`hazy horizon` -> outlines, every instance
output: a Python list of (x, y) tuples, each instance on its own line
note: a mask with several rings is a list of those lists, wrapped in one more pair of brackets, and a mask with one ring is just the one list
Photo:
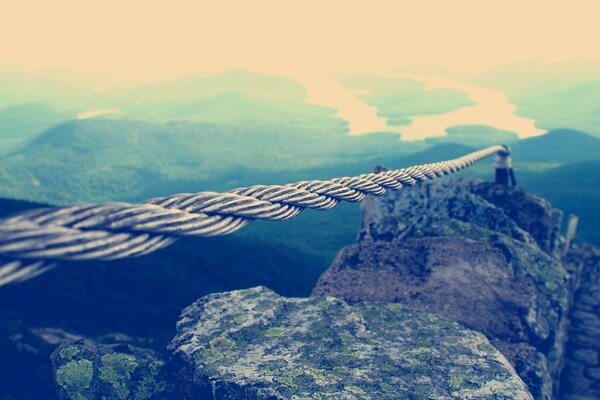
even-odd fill
[(135, 77), (148, 76), (175, 76), (197, 72), (212, 73), (230, 69), (247, 69), (255, 72), (295, 77), (370, 70), (387, 71), (418, 66), (472, 72), (515, 62), (539, 60), (550, 62), (600, 60), (600, 47), (595, 43), (600, 34), (600, 27), (595, 20), (600, 8), (597, 2), (581, 0), (562, 5), (535, 0), (527, 2), (510, 1), (495, 4), (464, 0), (447, 3), (428, 1), (416, 3), (384, 1), (375, 1), (366, 6), (337, 1), (319, 3), (310, 1), (298, 6), (276, 1), (201, 3), (183, 0), (171, 5), (134, 1), (124, 3), (111, 0), (96, 5), (68, 0), (49, 3), (19, 2), (6, 6), (0, 20), (0, 35), (6, 39), (0, 48), (0, 64), (33, 69), (63, 67), (89, 72)]

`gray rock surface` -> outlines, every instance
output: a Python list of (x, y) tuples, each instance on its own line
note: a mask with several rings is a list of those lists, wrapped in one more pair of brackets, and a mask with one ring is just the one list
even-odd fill
[(139, 400), (155, 400), (167, 398), (172, 398), (170, 392), (171, 385), (165, 374), (165, 362), (152, 351), (127, 345), (97, 345), (80, 341), (73, 343), (62, 344), (51, 356), (59, 398), (63, 400), (90, 400), (95, 399), (118, 400), (132, 399)]
[[(368, 198), (363, 204), (363, 222), (356, 243), (341, 250), (330, 269), (323, 274), (310, 299), (284, 299), (268, 289), (258, 288), (208, 295), (185, 309), (178, 325), (178, 333), (170, 346), (171, 358), (127, 344), (103, 345), (83, 336), (78, 342), (61, 345), (52, 355), (55, 381), (60, 399), (210, 399), (527, 399), (594, 400), (600, 397), (600, 250), (587, 245), (575, 247), (564, 261), (559, 261), (561, 213), (547, 202), (517, 189), (463, 179), (405, 189), (379, 198)], [(40, 357), (60, 342), (77, 340), (77, 333), (42, 327), (28, 330), (14, 324), (5, 324), (12, 346)], [(135, 343), (131, 338), (117, 336), (108, 340)], [(33, 343), (29, 336), (37, 338), (35, 348), (21, 343)], [(16, 366), (31, 370), (31, 365)]]
[(595, 400), (600, 399), (600, 251), (590, 246), (582, 246), (571, 251), (566, 260), (567, 266), (576, 271), (580, 271), (579, 285), (574, 294), (574, 302), (569, 314), (570, 323), (563, 370), (560, 384), (562, 400)]
[(334, 298), (283, 298), (267, 288), (258, 288), (208, 295), (185, 309), (177, 327), (178, 332), (170, 347), (175, 359), (187, 366), (188, 376), (181, 379), (194, 382), (211, 399), (444, 399), (531, 399), (527, 389), (508, 362), (488, 341), (482, 334), (465, 329), (455, 322), (430, 314), (412, 311), (399, 304), (350, 304)]
[(520, 188), (508, 188), (488, 182), (476, 182), (471, 181), (470, 188), (473, 194), (479, 196), (502, 210), (507, 216), (532, 237), (543, 251), (558, 258), (561, 248), (560, 228), (563, 217), (562, 211), (553, 208), (547, 200), (530, 194)]
[(566, 316), (568, 307), (568, 291), (572, 284), (566, 271), (556, 257), (560, 246), (559, 231), (562, 213), (552, 208), (548, 202), (517, 189), (466, 179), (452, 179), (391, 192), (380, 198), (370, 197), (362, 203), (363, 219), (357, 242), (341, 250), (330, 267), (321, 277), (313, 292), (314, 296), (332, 296), (352, 302), (362, 301), (395, 302), (406, 304), (412, 309), (432, 312), (452, 319), (481, 332), (509, 359), (536, 399), (552, 399), (556, 394), (555, 382), (559, 373), (566, 334)]

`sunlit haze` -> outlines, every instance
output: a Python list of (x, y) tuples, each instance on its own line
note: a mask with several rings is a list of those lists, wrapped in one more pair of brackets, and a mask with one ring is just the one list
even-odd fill
[[(440, 118), (415, 117), (409, 127), (390, 126), (379, 110), (363, 102), (358, 91), (342, 87), (334, 77), (341, 73), (369, 73), (373, 75), (407, 73), (445, 75), (451, 80), (458, 75), (478, 72), (492, 67), (527, 61), (547, 63), (600, 60), (600, 48), (596, 41), (600, 34), (600, 26), (596, 20), (600, 7), (593, 1), (552, 2), (544, 1), (512, 1), (497, 2), (465, 1), (441, 2), (373, 1), (368, 3), (334, 1), (293, 3), (284, 1), (218, 2), (176, 1), (172, 2), (122, 1), (87, 2), (61, 0), (49, 3), (25, 1), (5, 5), (0, 18), (0, 66), (21, 70), (44, 70), (51, 68), (137, 80), (171, 78), (189, 74), (210, 74), (237, 69), (292, 78), (305, 87), (308, 102), (336, 109), (338, 117), (347, 121), (350, 135), (379, 131), (400, 131), (405, 139), (421, 139), (427, 136), (441, 136), (451, 124), (484, 124), (514, 131), (525, 137), (543, 133), (532, 121), (511, 115), (517, 107), (506, 101), (506, 96), (478, 88), (478, 96), (466, 82), (455, 88), (468, 94), (476, 104)], [(119, 112), (110, 108), (81, 112), (77, 118), (89, 118)], [(108, 89), (100, 84), (92, 87), (92, 92), (103, 93)], [(428, 89), (437, 86), (425, 81)]]
[(18, 1), (4, 4), (0, 18), (0, 61), (6, 64), (36, 68), (63, 66), (84, 70), (137, 76), (173, 74), (240, 68), (269, 73), (302, 74), (369, 68), (392, 68), (421, 65), (474, 70), (519, 60), (542, 59), (547, 60), (600, 59), (600, 48), (597, 44), (600, 28), (597, 22), (600, 6), (597, 1), (509, 1), (497, 2), (467, 1), (384, 1), (358, 2), (328, 1), (288, 2), (284, 1), (216, 2), (183, 1), (163, 2), (109, 0), (96, 2), (58, 0), (51, 2)]

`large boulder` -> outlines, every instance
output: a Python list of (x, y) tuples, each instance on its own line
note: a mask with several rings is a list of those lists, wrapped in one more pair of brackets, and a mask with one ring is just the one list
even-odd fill
[(217, 399), (337, 399), (532, 399), (526, 387), (505, 358), (479, 333), (466, 329), (447, 319), (426, 313), (412, 311), (399, 304), (375, 304), (363, 303), (352, 305), (334, 298), (285, 298), (266, 288), (258, 288), (208, 295), (185, 309), (177, 326), (177, 334), (170, 346), (175, 365), (182, 365), (180, 376), (184, 383), (194, 382), (196, 398)]
[(552, 399), (556, 392), (555, 383), (560, 370), (565, 337), (569, 289), (572, 285), (568, 274), (557, 258), (560, 247), (559, 231), (562, 213), (552, 208), (548, 202), (518, 189), (466, 179), (454, 179), (407, 188), (397, 192), (391, 192), (380, 198), (368, 197), (362, 205), (363, 219), (357, 242), (341, 250), (330, 267), (321, 277), (313, 292), (314, 297), (332, 296), (352, 302), (373, 301), (385, 303), (398, 302), (417, 310), (430, 312), (453, 319), (469, 328), (482, 332), (511, 362), (537, 399)]

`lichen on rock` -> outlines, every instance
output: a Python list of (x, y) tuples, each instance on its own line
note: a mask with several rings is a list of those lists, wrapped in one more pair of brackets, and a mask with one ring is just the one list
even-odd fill
[(413, 309), (442, 315), (485, 334), (491, 341), (513, 364), (537, 400), (555, 398), (556, 374), (560, 371), (564, 342), (568, 297), (572, 282), (557, 256), (560, 248), (559, 232), (562, 213), (554, 208), (545, 200), (529, 194), (523, 190), (469, 179), (449, 179), (439, 182), (414, 186), (380, 197), (368, 196), (362, 203), (363, 218), (357, 242), (341, 250), (328, 270), (322, 275), (313, 292), (313, 296), (333, 296), (349, 301), (399, 302)]
[(93, 373), (93, 365), (91, 361), (86, 359), (79, 360), (72, 360), (59, 367), (56, 372), (56, 382), (62, 387), (69, 391), (80, 393), (87, 391), (90, 387)]
[(168, 392), (168, 383), (164, 373), (165, 362), (152, 351), (127, 345), (97, 345), (80, 341), (63, 344), (51, 355), (59, 397), (65, 400), (89, 400), (93, 399), (120, 400), (132, 399), (139, 400), (147, 400), (162, 399)]
[(281, 297), (269, 289), (258, 287), (250, 289), (209, 295), (186, 308), (177, 326), (178, 333), (170, 345), (174, 358), (186, 365), (189, 371), (187, 378), (211, 395), (214, 400), (237, 399), (452, 399), (531, 399), (526, 387), (505, 358), (488, 341), (482, 334), (469, 330), (450, 320), (426, 313), (412, 311), (398, 303), (388, 305), (364, 303), (352, 305), (332, 297), (302, 299)]

